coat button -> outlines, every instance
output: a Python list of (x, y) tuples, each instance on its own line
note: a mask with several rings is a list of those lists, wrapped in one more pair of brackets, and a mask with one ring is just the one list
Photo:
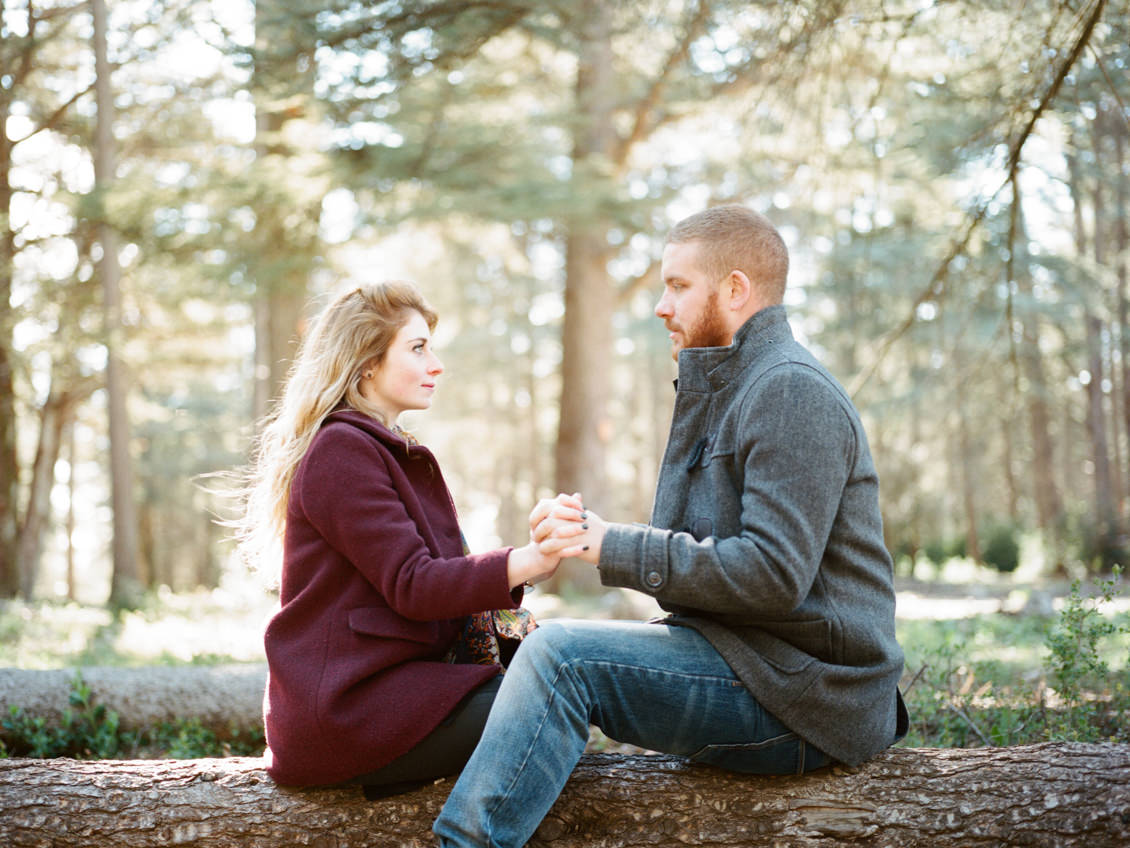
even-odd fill
[(645, 580), (648, 586), (655, 588), (659, 587), (663, 582), (660, 574), (656, 571), (651, 571), (646, 574)]

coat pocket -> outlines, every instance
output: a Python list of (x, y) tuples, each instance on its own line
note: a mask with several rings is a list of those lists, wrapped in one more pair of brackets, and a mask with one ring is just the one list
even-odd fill
[(755, 649), (769, 663), (784, 672), (795, 673), (802, 670), (815, 660), (827, 662), (831, 660), (831, 623), (823, 619), (806, 621), (765, 622), (758, 627), (760, 634), (755, 640)]
[(348, 628), (355, 633), (367, 636), (413, 641), (427, 644), (435, 642), (439, 636), (438, 622), (425, 622), (408, 620), (388, 608), (379, 607), (375, 608), (358, 608), (347, 611)]

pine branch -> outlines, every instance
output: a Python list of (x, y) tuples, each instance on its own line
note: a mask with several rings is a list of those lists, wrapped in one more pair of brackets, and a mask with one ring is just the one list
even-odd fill
[(1097, 0), (1092, 6), (1083, 28), (1066, 59), (1057, 70), (1055, 76), (1019, 133), (1009, 146), (1008, 177), (989, 198), (982, 200), (972, 212), (963, 234), (951, 243), (951, 248), (932, 276), (930, 281), (913, 303), (907, 317), (883, 339), (874, 363), (853, 382), (850, 392), (853, 396), (862, 390), (878, 370), (893, 346), (917, 321), (917, 312), (924, 303), (940, 299), (944, 294), (949, 267), (956, 257), (962, 254), (973, 235), (985, 218), (989, 208), (1006, 185), (1010, 184), (1017, 176), (1024, 146), (1031, 136), (1037, 123), (1054, 99), (1067, 75), (1078, 61), (1104, 11), (1106, 0)]

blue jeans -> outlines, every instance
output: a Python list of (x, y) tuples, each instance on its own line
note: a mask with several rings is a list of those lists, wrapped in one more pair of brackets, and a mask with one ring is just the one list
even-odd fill
[(754, 699), (707, 640), (692, 629), (662, 624), (561, 620), (546, 622), (524, 640), (506, 674), (480, 740), (435, 823), (434, 830), (444, 848), (463, 846), (517, 848), (525, 844), (559, 795), (585, 748), (590, 723), (598, 725), (609, 738), (736, 771), (764, 774), (796, 774), (829, 764), (830, 759), (785, 727)]

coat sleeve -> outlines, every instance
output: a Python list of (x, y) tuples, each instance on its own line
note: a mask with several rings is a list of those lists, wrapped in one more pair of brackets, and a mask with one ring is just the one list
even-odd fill
[(691, 533), (638, 525), (611, 524), (603, 542), (599, 566), (604, 584), (630, 587), (653, 595), (665, 606), (743, 618), (784, 616), (796, 609), (808, 595), (817, 574), (856, 457), (857, 431), (846, 401), (822, 375), (806, 367), (778, 367), (767, 372), (747, 394), (740, 407), (734, 464), (740, 471), (740, 534), (727, 537), (709, 536), (698, 541)]
[(416, 620), (448, 619), (484, 610), (516, 607), (522, 598), (522, 589), (509, 590), (506, 565), (510, 547), (471, 556), (435, 557), (393, 482), (387, 459), (374, 439), (353, 427), (330, 425), (316, 437), (293, 480), (289, 520), (306, 521), (321, 539), (345, 557), (380, 592), (392, 609), (406, 618)]

